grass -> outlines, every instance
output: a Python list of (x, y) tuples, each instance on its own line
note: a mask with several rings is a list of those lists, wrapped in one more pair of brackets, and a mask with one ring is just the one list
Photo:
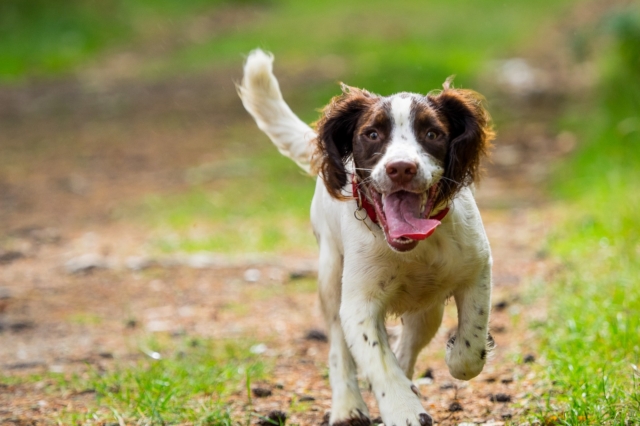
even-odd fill
[(47, 78), (66, 74), (107, 52), (116, 48), (154, 39), (168, 28), (178, 25), (183, 19), (224, 4), (226, 0), (192, 0), (188, 1), (172, 0), (95, 0), (90, 2), (79, 0), (4, 0), (0, 6), (0, 81), (13, 82), (33, 77)]
[[(279, 154), (270, 144), (262, 139), (257, 149), (251, 143), (239, 151), (249, 154), (241, 158), (231, 158), (221, 162), (201, 165), (187, 172), (187, 177), (193, 184), (187, 192), (171, 195), (150, 195), (141, 204), (131, 208), (139, 219), (157, 229), (153, 245), (162, 252), (192, 252), (207, 251), (231, 253), (257, 253), (272, 252), (298, 254), (314, 253), (316, 243), (308, 220), (310, 204), (315, 184), (315, 180), (307, 176), (288, 159)], [(266, 138), (253, 129), (239, 133), (244, 140)], [(130, 216), (128, 211), (122, 215)]]
[(640, 229), (638, 219), (640, 200), (637, 184), (640, 180), (640, 122), (637, 117), (640, 110), (640, 12), (636, 9), (609, 16), (603, 26), (608, 32), (608, 53), (598, 57), (602, 75), (601, 83), (588, 111), (578, 110), (564, 125), (580, 134), (585, 143), (575, 157), (559, 171), (552, 189), (557, 196), (564, 199), (561, 209), (564, 219), (549, 241), (549, 249), (565, 267), (551, 286), (549, 319), (543, 334), (543, 348), (548, 362), (547, 377), (554, 382), (550, 412), (559, 411), (558, 424), (623, 425), (640, 422), (640, 286)]
[[(238, 418), (232, 420), (228, 402), (229, 395), (235, 391), (250, 392), (251, 382), (264, 377), (267, 371), (267, 365), (255, 355), (251, 354), (247, 343), (185, 339), (179, 346), (169, 345), (151, 341), (147, 352), (157, 357), (162, 354), (160, 359), (148, 358), (133, 365), (123, 365), (104, 371), (95, 369), (71, 377), (53, 373), (35, 377), (30, 380), (48, 383), (45, 392), (72, 395), (91, 393), (95, 394), (95, 403), (85, 412), (70, 404), (68, 408), (61, 411), (57, 420), (61, 424), (149, 424), (153, 425), (172, 424), (213, 425), (220, 426), (237, 424)], [(16, 380), (7, 379), (6, 383), (12, 383)]]

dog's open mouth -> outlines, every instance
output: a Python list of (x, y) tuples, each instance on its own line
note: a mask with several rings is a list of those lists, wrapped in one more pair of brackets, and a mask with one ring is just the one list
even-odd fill
[(388, 244), (397, 251), (408, 251), (414, 248), (420, 240), (424, 240), (431, 235), (440, 224), (440, 220), (429, 218), (435, 199), (436, 187), (434, 186), (424, 193), (416, 193), (402, 190), (387, 195), (379, 193), (371, 188), (371, 194), (374, 201), (374, 207), (380, 223), (384, 231)]

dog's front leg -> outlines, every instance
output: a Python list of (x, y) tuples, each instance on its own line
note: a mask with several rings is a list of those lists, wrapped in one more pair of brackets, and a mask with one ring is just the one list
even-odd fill
[(319, 274), (318, 281), (321, 305), (329, 333), (330, 341), (329, 366), (332, 392), (332, 402), (330, 420), (330, 426), (369, 425), (369, 412), (358, 387), (356, 366), (354, 361), (345, 341), (339, 315), (341, 295), (342, 260), (338, 250), (331, 241), (319, 240), (320, 249)]
[(491, 285), (491, 264), (489, 260), (476, 280), (469, 286), (457, 289), (454, 293), (458, 314), (458, 327), (457, 334), (451, 337), (447, 344), (446, 363), (452, 376), (461, 380), (469, 380), (479, 374), (484, 366), (488, 352), (493, 347), (493, 340), (488, 331), (488, 325), (490, 309)]
[(385, 311), (382, 301), (377, 299), (374, 292), (362, 276), (350, 276), (344, 275), (343, 282), (342, 300), (340, 315), (347, 344), (361, 371), (370, 384), (379, 406), (382, 419), (386, 425), (409, 426), (432, 425), (432, 419), (424, 410), (418, 397), (418, 390), (406, 376), (399, 364), (389, 345), (384, 324)]

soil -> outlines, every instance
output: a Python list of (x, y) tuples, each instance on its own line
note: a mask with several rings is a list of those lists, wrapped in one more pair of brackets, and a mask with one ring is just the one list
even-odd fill
[[(239, 79), (239, 68), (155, 83), (123, 79), (88, 86), (82, 78), (28, 84), (21, 87), (0, 87), (0, 239), (0, 375), (15, 377), (46, 371), (71, 373), (87, 366), (110, 369), (115, 361), (145, 357), (139, 338), (154, 333), (222, 338), (249, 338), (267, 345), (265, 354), (276, 365), (267, 382), (256, 383), (251, 402), (240, 388), (228, 402), (240, 420), (250, 411), (263, 416), (277, 410), (287, 413), (287, 424), (319, 425), (330, 408), (331, 394), (325, 368), (328, 350), (316, 294), (308, 291), (295, 292), (295, 276), (316, 271), (315, 252), (291, 253), (284, 257), (226, 259), (198, 269), (186, 263), (157, 263), (138, 271), (130, 266), (146, 256), (151, 229), (113, 214), (123, 204), (134, 203), (145, 195), (176, 193), (188, 187), (183, 178), (185, 170), (211, 159), (224, 159), (234, 147), (224, 131), (232, 125), (254, 126), (236, 96), (233, 81)], [(486, 177), (478, 189), (477, 196), (494, 254), (494, 305), (490, 326), (497, 345), (482, 375), (469, 382), (456, 381), (448, 374), (443, 355), (448, 334), (456, 325), (455, 306), (449, 306), (440, 332), (418, 360), (415, 379), (430, 371), (419, 383), (424, 405), (440, 426), (464, 422), (502, 424), (536, 406), (541, 385), (532, 366), (540, 362), (530, 324), (545, 319), (544, 306), (528, 302), (530, 294), (554, 272), (541, 249), (549, 222), (544, 195), (540, 187), (552, 163), (576, 145), (572, 135), (552, 133), (549, 123), (559, 96), (551, 91), (528, 98), (485, 88), (496, 97), (506, 123), (501, 125), (492, 163), (486, 162)], [(88, 409), (96, 398), (92, 392), (49, 394), (42, 383), (0, 384), (0, 424), (37, 424), (50, 422), (62, 408)], [(298, 75), (282, 76), (290, 91), (303, 90), (309, 79), (324, 77), (302, 72)], [(97, 256), (77, 273), (69, 273), (69, 261), (88, 254)], [(379, 416), (371, 393), (363, 391), (373, 417)], [(249, 268), (260, 271), (257, 280), (246, 280)]]

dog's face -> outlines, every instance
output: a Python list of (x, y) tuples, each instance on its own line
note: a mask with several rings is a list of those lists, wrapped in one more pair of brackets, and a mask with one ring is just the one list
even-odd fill
[(318, 152), (319, 166), (329, 193), (336, 198), (345, 199), (341, 191), (351, 178), (344, 165), (352, 158), (360, 191), (373, 205), (389, 246), (398, 251), (410, 251), (440, 223), (428, 217), (434, 208), (443, 207), (460, 188), (477, 178), (479, 159), (485, 152), (493, 136), (488, 115), (481, 103), (481, 97), (473, 91), (452, 89), (445, 82), (445, 89), (437, 95), (424, 95), (402, 93), (387, 97), (381, 97), (362, 90), (343, 86), (343, 94), (334, 98), (324, 110), (318, 125)]

